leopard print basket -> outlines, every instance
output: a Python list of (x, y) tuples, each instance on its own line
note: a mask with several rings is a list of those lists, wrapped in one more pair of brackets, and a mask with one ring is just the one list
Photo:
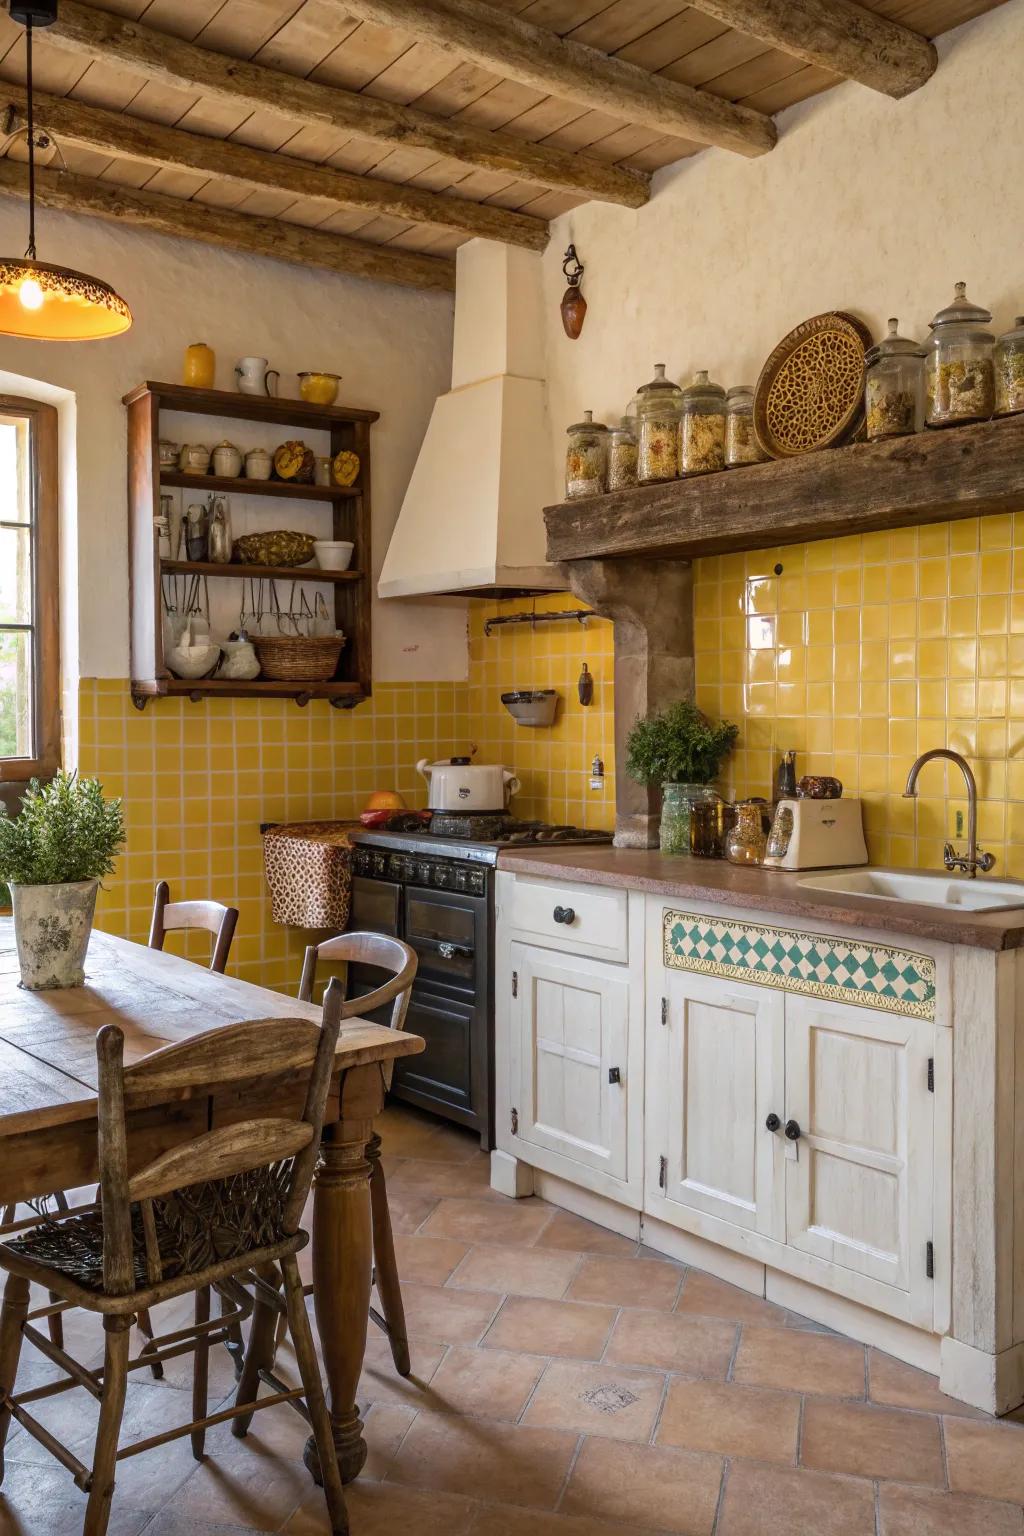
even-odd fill
[(348, 834), (337, 822), (308, 822), (281, 825), (267, 830), (263, 838), (264, 863), (271, 896), (273, 921), (278, 924), (306, 929), (330, 929), (337, 932), (347, 928), (350, 914), (352, 847)]

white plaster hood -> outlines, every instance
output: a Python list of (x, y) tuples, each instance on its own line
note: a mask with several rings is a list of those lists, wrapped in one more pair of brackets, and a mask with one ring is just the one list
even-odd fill
[(458, 248), (452, 388), (437, 399), (383, 564), (377, 592), (383, 598), (417, 595), (559, 590), (565, 585), (564, 568), (546, 563), (542, 507), (559, 499), (553, 468), (544, 373), (541, 259), (537, 253), (476, 239)]

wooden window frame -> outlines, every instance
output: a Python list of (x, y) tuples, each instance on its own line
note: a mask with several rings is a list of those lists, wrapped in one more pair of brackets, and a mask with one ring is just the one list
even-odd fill
[(0, 415), (28, 419), (30, 431), (32, 526), (32, 701), (34, 757), (0, 757), (0, 780), (23, 781), (35, 777), (52, 777), (61, 763), (60, 578), (58, 447), (58, 413), (54, 406), (26, 398), (0, 395)]

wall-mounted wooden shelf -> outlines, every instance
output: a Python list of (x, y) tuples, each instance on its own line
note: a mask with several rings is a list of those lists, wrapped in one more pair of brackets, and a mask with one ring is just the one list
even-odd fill
[(209, 492), (219, 492), (312, 501), (336, 502), (358, 497), (361, 493), (358, 488), (325, 487), (287, 482), (184, 472), (160, 469), (160, 485), (186, 488)]
[(180, 561), (163, 559), (159, 564), (163, 575), (198, 575), (217, 578), (293, 580), (314, 583), (354, 583), (364, 581), (365, 572), (351, 570), (343, 571), (329, 570), (310, 565), (290, 567), (252, 564)]
[(684, 559), (1024, 509), (1024, 415), (974, 425), (923, 432), (908, 437), (845, 447), (602, 496), (560, 503), (546, 509), (547, 557), (552, 561), (634, 556)]
[(168, 696), (186, 697), (195, 702), (207, 697), (252, 698), (268, 697), (293, 698), (301, 706), (315, 699), (327, 699), (336, 707), (346, 708), (354, 706), (364, 696), (359, 683), (342, 681), (314, 682), (298, 682), (258, 679), (250, 681), (215, 679), (181, 679), (170, 676), (150, 682), (132, 681), (131, 688), (133, 702), (141, 711), (149, 699)]

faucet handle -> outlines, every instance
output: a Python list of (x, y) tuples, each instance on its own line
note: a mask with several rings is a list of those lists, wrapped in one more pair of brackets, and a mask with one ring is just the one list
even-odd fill
[(985, 873), (989, 872), (993, 867), (996, 861), (996, 857), (992, 853), (984, 851), (979, 848), (976, 852), (976, 867)]
[(950, 871), (954, 870), (960, 866), (960, 861), (956, 853), (955, 845), (951, 842), (947, 841), (944, 846), (943, 855), (943, 863), (945, 868)]

